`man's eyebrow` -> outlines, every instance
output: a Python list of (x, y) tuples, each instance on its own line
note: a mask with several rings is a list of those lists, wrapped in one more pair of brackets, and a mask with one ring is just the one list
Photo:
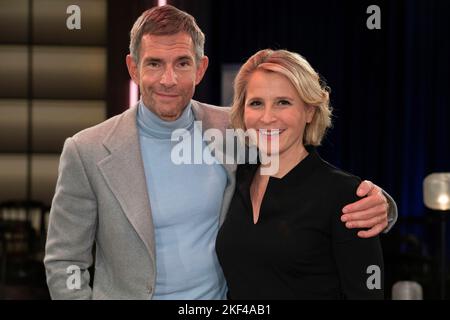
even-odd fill
[[(161, 58), (151, 57), (146, 57), (144, 60), (144, 62), (156, 62), (161, 63), (165, 61)], [(176, 58), (175, 61), (187, 60), (192, 61), (193, 61), (192, 57), (188, 55), (184, 55)]]
[(146, 57), (144, 60), (145, 63), (152, 62), (157, 62), (159, 63), (163, 61), (161, 58), (151, 57)]
[(184, 60), (188, 60), (193, 61), (192, 57), (188, 55), (184, 55), (179, 57), (178, 58), (177, 56), (176, 61)]

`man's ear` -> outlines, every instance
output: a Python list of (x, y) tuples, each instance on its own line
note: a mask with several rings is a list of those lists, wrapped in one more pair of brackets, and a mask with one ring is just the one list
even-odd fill
[(132, 80), (139, 86), (139, 78), (138, 65), (130, 54), (129, 53), (126, 57), (126, 62), (129, 74)]
[(209, 64), (209, 60), (207, 56), (203, 56), (198, 64), (196, 72), (196, 80), (195, 84), (198, 85), (201, 81), (202, 80), (207, 69)]

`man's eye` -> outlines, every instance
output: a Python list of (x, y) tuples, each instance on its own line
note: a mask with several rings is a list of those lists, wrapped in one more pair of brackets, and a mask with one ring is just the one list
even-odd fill
[(190, 66), (190, 62), (188, 61), (183, 61), (179, 63), (179, 66), (183, 68), (186, 68)]
[(157, 68), (161, 65), (157, 62), (148, 62), (147, 65), (152, 68)]

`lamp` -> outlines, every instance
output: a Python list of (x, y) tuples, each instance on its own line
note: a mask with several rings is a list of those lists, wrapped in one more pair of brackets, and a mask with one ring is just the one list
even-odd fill
[(423, 184), (423, 193), (425, 206), (433, 210), (442, 212), (441, 217), (441, 285), (440, 290), (442, 299), (445, 299), (446, 283), (446, 214), (450, 213), (450, 173), (432, 173), (425, 178)]

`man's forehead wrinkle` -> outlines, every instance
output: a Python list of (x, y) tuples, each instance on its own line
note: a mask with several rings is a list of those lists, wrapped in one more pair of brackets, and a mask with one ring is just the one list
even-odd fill
[(179, 36), (175, 38), (168, 36), (163, 36), (145, 35), (146, 39), (142, 42), (142, 53), (144, 60), (148, 57), (159, 59), (163, 59), (173, 55), (181, 57), (194, 56), (195, 52), (194, 54), (192, 39), (188, 36), (180, 38)]
[(145, 37), (147, 41), (142, 41), (145, 43), (149, 46), (155, 47), (158, 46), (166, 47), (168, 48), (180, 46), (184, 47), (185, 46), (190, 48), (193, 44), (192, 40), (189, 36), (183, 37), (180, 40), (180, 37), (174, 38), (170, 36), (162, 36), (146, 35), (142, 38), (144, 39)]

